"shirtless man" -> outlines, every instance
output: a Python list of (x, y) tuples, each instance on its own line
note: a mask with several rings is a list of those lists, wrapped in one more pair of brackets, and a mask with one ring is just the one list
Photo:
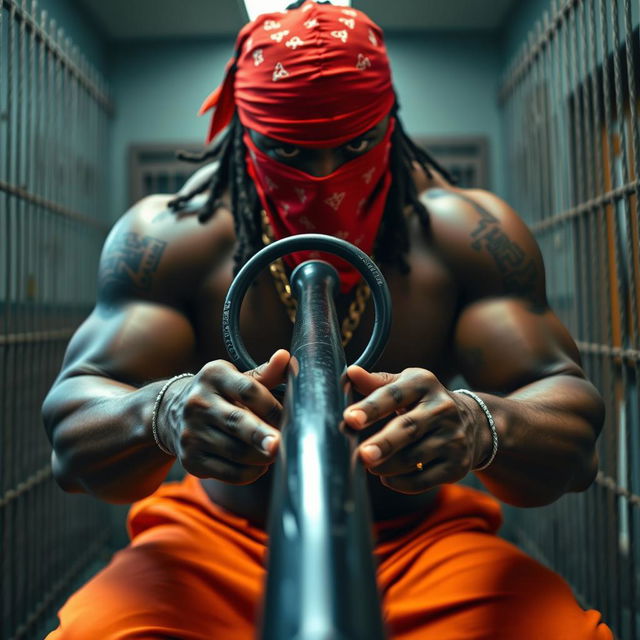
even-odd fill
[[(307, 1), (286, 12), (261, 16), (242, 30), (223, 84), (203, 106), (216, 106), (209, 137), (221, 136), (211, 155), (218, 160), (196, 174), (177, 197), (157, 195), (138, 203), (116, 224), (104, 247), (97, 307), (73, 337), (60, 374), (44, 404), (44, 419), (53, 446), (52, 471), (62, 488), (114, 502), (135, 502), (128, 522), (133, 543), (68, 602), (60, 613), (61, 626), (49, 638), (250, 638), (254, 634), (263, 575), (271, 468), (278, 452), (280, 402), (269, 390), (285, 379), (290, 354), (279, 347), (290, 345), (291, 324), (269, 273), (264, 273), (247, 295), (242, 314), (242, 332), (250, 352), (264, 365), (243, 374), (227, 361), (219, 327), (224, 297), (237, 267), (261, 246), (263, 233), (277, 237), (313, 230), (348, 238), (380, 261), (391, 292), (394, 314), (390, 339), (376, 374), (352, 366), (347, 373), (361, 398), (344, 412), (347, 425), (361, 432), (360, 457), (367, 470), (377, 536), (378, 575), (387, 622), (392, 638), (611, 639), (597, 612), (581, 610), (564, 581), (494, 535), (501, 518), (494, 498), (454, 484), (475, 470), (488, 490), (500, 500), (523, 507), (548, 504), (565, 493), (587, 489), (597, 472), (595, 442), (603, 421), (602, 399), (584, 376), (575, 344), (546, 302), (543, 262), (531, 233), (508, 205), (487, 191), (455, 189), (437, 164), (408, 140), (399, 119), (381, 30), (361, 12)], [(374, 314), (369, 305), (346, 348), (347, 362), (362, 352)], [(355, 294), (357, 277), (338, 261), (342, 287), (337, 310), (344, 317)], [(181, 484), (160, 486), (176, 457), (189, 475)], [(454, 393), (446, 386), (459, 373), (477, 393)], [(190, 370), (196, 375), (172, 378)]]

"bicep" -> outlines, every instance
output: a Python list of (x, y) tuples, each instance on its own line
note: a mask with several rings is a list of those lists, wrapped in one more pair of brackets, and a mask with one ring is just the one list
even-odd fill
[(152, 380), (165, 378), (191, 368), (194, 340), (189, 321), (176, 310), (147, 303), (130, 303), (110, 309), (108, 313), (98, 307), (77, 330), (68, 346), (61, 371), (43, 403), (43, 417), (47, 431), (51, 437), (56, 424), (81, 406), (124, 395)]
[(455, 353), (460, 372), (473, 388), (490, 392), (507, 393), (532, 382), (552, 375), (565, 374), (582, 376), (578, 351), (566, 328), (549, 308), (533, 308), (526, 299), (497, 297), (478, 300), (464, 308), (459, 317), (454, 334)]
[(186, 370), (193, 366), (195, 339), (191, 324), (184, 314), (168, 306), (150, 302), (129, 301), (104, 309), (99, 305), (81, 326), (73, 337), (68, 347), (63, 366), (63, 377), (85, 374), (97, 374), (134, 386), (139, 386), (150, 381), (167, 377)]

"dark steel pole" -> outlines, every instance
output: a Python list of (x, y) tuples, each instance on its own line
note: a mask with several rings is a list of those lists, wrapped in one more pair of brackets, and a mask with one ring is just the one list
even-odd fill
[(292, 361), (286, 392), (282, 442), (276, 465), (269, 524), (268, 576), (263, 611), (261, 638), (267, 640), (376, 640), (385, 638), (375, 577), (371, 523), (364, 473), (355, 453), (356, 437), (341, 428), (342, 414), (349, 401), (345, 375), (346, 364), (333, 297), (338, 288), (338, 274), (332, 266), (322, 261), (310, 261), (299, 266), (292, 275), (292, 287), (299, 304), (291, 347)]

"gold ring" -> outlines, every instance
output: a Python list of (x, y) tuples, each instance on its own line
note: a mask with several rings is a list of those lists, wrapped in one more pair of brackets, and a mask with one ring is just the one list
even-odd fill
[(416, 463), (416, 467), (418, 471), (423, 471), (423, 462), (419, 461), (421, 462)]

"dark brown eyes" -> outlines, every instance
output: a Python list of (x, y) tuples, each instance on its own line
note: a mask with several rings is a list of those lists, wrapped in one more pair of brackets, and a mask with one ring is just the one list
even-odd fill
[[(344, 145), (344, 147), (348, 152), (360, 154), (366, 151), (370, 145), (370, 140), (364, 139), (360, 139)], [(290, 146), (283, 147), (275, 147), (273, 150), (278, 157), (285, 159), (292, 159), (299, 155), (300, 151), (300, 147)]]
[(300, 149), (296, 147), (290, 146), (292, 147), (278, 147), (273, 150), (279, 156), (286, 159), (290, 159), (295, 157), (300, 154)]
[(354, 141), (346, 145), (346, 149), (354, 153), (361, 153), (368, 149), (370, 144), (370, 141), (366, 139), (359, 139), (361, 140)]

